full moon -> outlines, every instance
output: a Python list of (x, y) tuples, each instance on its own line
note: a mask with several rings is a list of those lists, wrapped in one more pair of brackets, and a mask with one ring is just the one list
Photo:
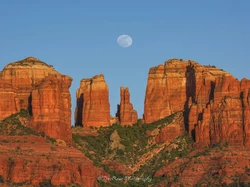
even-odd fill
[(132, 42), (132, 38), (128, 35), (120, 35), (117, 39), (117, 43), (122, 47), (126, 48), (131, 46), (133, 41)]

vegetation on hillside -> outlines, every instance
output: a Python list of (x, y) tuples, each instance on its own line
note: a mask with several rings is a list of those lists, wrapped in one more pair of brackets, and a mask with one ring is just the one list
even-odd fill
[[(152, 147), (158, 145), (148, 145), (148, 140), (149, 142), (150, 137), (146, 135), (146, 131), (151, 131), (157, 128), (160, 129), (167, 125), (171, 123), (175, 116), (175, 114), (172, 115), (155, 122), (148, 124), (142, 124), (141, 119), (135, 124), (131, 126), (122, 126), (118, 124), (114, 124), (109, 127), (101, 127), (98, 131), (99, 136), (81, 136), (77, 134), (73, 134), (73, 141), (79, 145), (86, 156), (93, 160), (95, 164), (100, 166), (103, 158), (107, 158), (116, 161), (129, 165), (133, 165), (138, 161), (138, 157), (149, 151)], [(110, 140), (110, 136), (116, 129), (121, 139), (120, 143), (126, 148), (124, 150), (118, 149), (113, 150), (109, 148)], [(96, 154), (90, 154), (90, 152), (94, 153)]]
[[(190, 151), (188, 148), (191, 143), (193, 143), (192, 139), (190, 139), (186, 134), (184, 135), (179, 137), (174, 140), (174, 142), (168, 145), (161, 151), (155, 155), (150, 160), (140, 167), (141, 168), (137, 171), (131, 176), (127, 176), (113, 172), (111, 170), (111, 179), (109, 183), (104, 183), (103, 181), (99, 181), (99, 186), (106, 187), (125, 186), (123, 187), (149, 186), (153, 186), (159, 182), (169, 180), (167, 181), (172, 181), (174, 182), (179, 177), (174, 175), (174, 174), (170, 177), (165, 176), (161, 177), (156, 177), (154, 173), (163, 167), (168, 163), (170, 163), (179, 158), (182, 158), (187, 157)], [(122, 179), (120, 180), (116, 180), (117, 178)]]
[(30, 117), (29, 112), (29, 111), (25, 109), (21, 109), (20, 112), (13, 114), (6, 118), (1, 121), (0, 122), (0, 135), (5, 136), (31, 136), (29, 135), (37, 136), (41, 136), (45, 138), (48, 143), (50, 143), (54, 144), (56, 141), (56, 139), (45, 135), (45, 133), (43, 132), (38, 133), (38, 132), (22, 124), (21, 120), (29, 120), (28, 118)]
[(0, 122), (0, 135), (9, 136), (18, 136), (35, 135), (39, 135), (37, 132), (31, 129), (30, 128), (23, 125), (22, 124), (20, 120), (22, 118), (27, 118), (29, 117), (29, 113), (28, 110), (22, 109), (21, 108), (20, 112), (19, 112), (8, 117), (1, 121)]
[[(78, 134), (73, 134), (73, 140), (78, 148), (88, 157), (93, 160), (96, 166), (103, 167), (111, 176), (123, 178), (124, 180), (111, 180), (111, 182), (107, 184), (100, 180), (99, 182), (100, 186), (115, 186), (120, 185), (124, 186), (126, 176), (109, 169), (108, 166), (102, 163), (104, 159), (115, 161), (121, 163), (128, 168), (133, 168), (139, 164), (138, 170), (133, 175), (133, 177), (144, 178), (144, 180), (128, 180), (126, 186), (147, 186), (150, 184), (155, 184), (163, 179), (154, 177), (154, 173), (168, 162), (172, 162), (179, 157), (185, 157), (189, 152), (188, 146), (192, 143), (192, 140), (186, 135), (177, 138), (174, 144), (165, 145), (152, 143), (154, 141), (151, 141), (154, 137), (147, 135), (147, 131), (152, 131), (156, 129), (161, 129), (172, 122), (178, 113), (172, 115), (155, 122), (148, 124), (143, 124), (140, 119), (136, 124), (129, 126), (122, 126), (118, 124), (115, 124), (109, 127), (102, 127), (97, 130), (99, 136), (82, 136)], [(120, 142), (124, 147), (124, 149), (119, 149), (117, 148), (112, 150), (110, 147), (110, 136), (115, 131), (119, 132)], [(141, 157), (152, 154), (156, 154), (149, 158), (149, 160), (144, 163), (139, 163), (142, 162)], [(159, 152), (155, 153), (153, 152), (159, 149)]]
[[(96, 166), (104, 168), (104, 170), (110, 174), (110, 178), (108, 183), (101, 178), (98, 181), (99, 186), (104, 187), (109, 187), (122, 186), (126, 187), (153, 186), (160, 183), (167, 186), (176, 185), (185, 186), (182, 182), (182, 175), (186, 176), (187, 172), (194, 175), (199, 173), (199, 168), (203, 168), (203, 165), (211, 162), (216, 159), (210, 167), (204, 169), (204, 176), (199, 176), (199, 181), (197, 182), (197, 186), (248, 186), (249, 184), (233, 176), (230, 176), (231, 183), (226, 184), (223, 180), (226, 176), (219, 174), (221, 164), (217, 164), (217, 159), (227, 154), (230, 156), (230, 147), (227, 142), (215, 144), (209, 147), (204, 148), (194, 149), (193, 139), (188, 137), (187, 133), (174, 139), (171, 143), (160, 143), (156, 144), (153, 140), (155, 137), (152, 132), (156, 132), (160, 129), (169, 124), (174, 120), (178, 119), (177, 114), (174, 114), (163, 119), (150, 124), (143, 124), (140, 120), (132, 126), (122, 126), (115, 124), (109, 127), (98, 128), (97, 133), (93, 133), (93, 136), (87, 135), (81, 135), (81, 133), (77, 133), (73, 134), (73, 140), (77, 148), (93, 161)], [(111, 150), (110, 146), (111, 142), (110, 137), (114, 131), (117, 131), (119, 142), (124, 147)], [(124, 166), (123, 170), (127, 169), (132, 172), (130, 176), (125, 175), (122, 171), (112, 169), (114, 163), (122, 164)], [(246, 165), (242, 166), (245, 173), (250, 175), (250, 169)], [(109, 166), (105, 160), (111, 160), (113, 163)], [(175, 168), (171, 173), (171, 167)], [(95, 132), (93, 127), (92, 131)]]

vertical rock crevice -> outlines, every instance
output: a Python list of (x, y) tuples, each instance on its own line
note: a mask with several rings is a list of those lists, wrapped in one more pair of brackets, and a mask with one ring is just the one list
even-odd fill
[[(197, 104), (196, 101), (196, 81), (194, 65), (190, 62), (189, 61), (189, 65), (186, 66), (186, 70), (185, 75), (186, 79), (185, 83), (186, 87), (186, 99), (184, 107), (184, 122), (185, 128), (189, 135), (191, 137), (195, 138), (195, 134), (194, 130), (195, 124), (196, 126), (197, 119), (188, 119), (195, 116), (193, 116), (192, 116), (194, 112), (197, 113), (197, 108), (194, 109), (194, 106), (192, 112), (190, 106)], [(194, 115), (196, 116), (197, 114)], [(196, 121), (193, 121), (194, 120)]]

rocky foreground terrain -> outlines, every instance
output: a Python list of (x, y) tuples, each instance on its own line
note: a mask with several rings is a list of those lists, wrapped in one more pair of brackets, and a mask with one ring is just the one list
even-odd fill
[(102, 74), (89, 78), (82, 79), (79, 88), (76, 92), (77, 105), (75, 111), (75, 127), (71, 127), (71, 98), (69, 90), (72, 80), (69, 76), (60, 74), (52, 66), (32, 57), (8, 64), (0, 73), (0, 186), (82, 186), (86, 187), (103, 186), (210, 186), (250, 186), (250, 80), (246, 79), (238, 80), (229, 73), (214, 66), (203, 66), (193, 61), (184, 61), (180, 59), (172, 59), (167, 61), (162, 65), (151, 68), (149, 72), (145, 98), (143, 119), (139, 119), (130, 100), (129, 88), (120, 87), (120, 101), (116, 116), (110, 116), (109, 90)]

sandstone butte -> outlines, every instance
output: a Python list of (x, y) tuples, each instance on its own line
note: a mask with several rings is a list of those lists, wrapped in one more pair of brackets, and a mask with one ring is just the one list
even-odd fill
[(184, 111), (184, 123), (186, 130), (195, 140), (197, 146), (205, 146), (214, 144), (218, 142), (228, 142), (233, 145), (246, 146), (250, 146), (250, 81), (245, 78), (240, 81), (224, 70), (211, 66), (203, 66), (191, 60), (187, 61), (173, 59), (167, 61), (162, 65), (151, 68), (149, 72), (145, 98), (143, 120), (147, 123), (153, 122), (179, 111)]
[(80, 83), (80, 88), (76, 90), (78, 91), (76, 93), (77, 103), (75, 111), (75, 124), (78, 126), (88, 127), (93, 126), (91, 127), (109, 126), (110, 124), (110, 113), (109, 92), (108, 87), (105, 80), (104, 81), (104, 76), (105, 75), (101, 74), (95, 76), (91, 78), (82, 79)]
[(131, 125), (136, 123), (138, 119), (138, 117), (137, 110), (136, 112), (133, 108), (133, 106), (130, 102), (130, 95), (129, 90), (128, 88), (120, 87), (120, 104), (118, 106), (117, 116), (120, 124), (123, 125)]
[(0, 120), (23, 109), (28, 109), (31, 116), (31, 121), (27, 124), (32, 128), (39, 132), (43, 132), (47, 135), (56, 138), (62, 139), (67, 141), (71, 141), (72, 134), (71, 131), (71, 98), (69, 90), (72, 81), (71, 77), (59, 73), (51, 66), (33, 57), (28, 57), (26, 59), (8, 64), (0, 73)]

